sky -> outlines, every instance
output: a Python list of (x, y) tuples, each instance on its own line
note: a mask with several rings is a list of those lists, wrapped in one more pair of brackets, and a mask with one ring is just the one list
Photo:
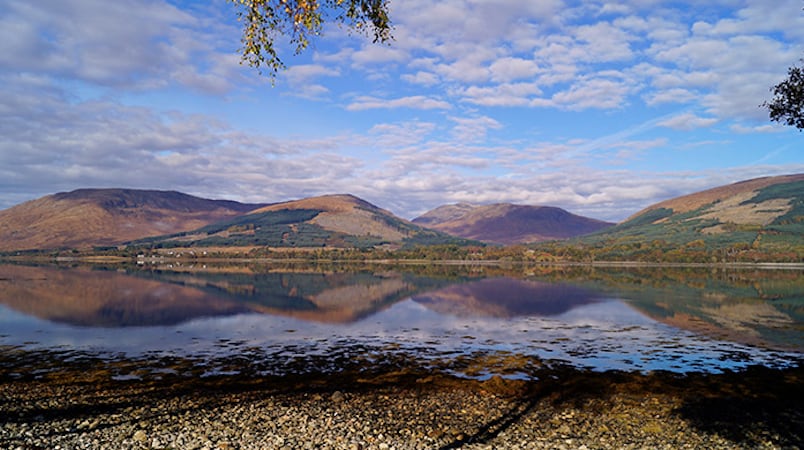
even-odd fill
[(522, 0), (390, 0), (393, 41), (385, 45), (333, 23), (299, 56), (284, 37), (276, 41), (286, 68), (274, 79), (240, 62), (241, 31), (234, 4), (225, 1), (123, 0), (7, 0), (0, 2), (0, 210), (53, 193), (77, 189), (113, 187), (172, 190), (208, 198), (255, 202), (277, 202), (324, 194), (351, 193), (409, 220), (444, 203), (506, 203), (556, 206), (597, 219), (619, 221), (658, 201), (750, 178), (804, 172), (804, 133), (770, 121), (761, 104), (771, 98), (771, 90), (804, 55), (804, 0), (616, 1)]

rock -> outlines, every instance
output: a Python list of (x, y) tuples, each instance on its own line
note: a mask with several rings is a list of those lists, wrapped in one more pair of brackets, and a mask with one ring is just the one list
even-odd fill
[(143, 443), (147, 441), (147, 434), (142, 430), (138, 430), (133, 434), (132, 439), (136, 442)]
[(662, 425), (659, 423), (655, 421), (651, 421), (651, 422), (645, 424), (642, 428), (644, 432), (651, 434), (658, 434), (662, 433), (663, 429)]
[(330, 400), (335, 403), (341, 403), (345, 401), (345, 397), (343, 393), (340, 391), (335, 391), (331, 396)]
[[(49, 405), (41, 406), (43, 383), (33, 381), (30, 388), (18, 381), (0, 383), (0, 417), (14, 417), (0, 431), (3, 448), (30, 448), (97, 449), (102, 450), (160, 448), (223, 450), (297, 449), (338, 450), (425, 450), (437, 448), (461, 448), (465, 450), (663, 448), (734, 448), (738, 444), (717, 433), (699, 431), (676, 413), (681, 400), (660, 392), (652, 383), (646, 396), (637, 386), (623, 394), (598, 397), (581, 391), (579, 398), (563, 399), (572, 391), (553, 391), (548, 383), (536, 397), (500, 396), (489, 392), (506, 392), (517, 385), (500, 376), (485, 384), (473, 382), (464, 389), (448, 385), (439, 378), (434, 382), (350, 390), (348, 394), (314, 387), (320, 394), (257, 388), (228, 391), (209, 390), (183, 391), (171, 396), (170, 387), (153, 391), (137, 384), (113, 385), (105, 397), (81, 387), (73, 393), (48, 393)], [(786, 428), (769, 429), (768, 433), (747, 438), (746, 448), (794, 448), (796, 433), (797, 421)], [(98, 406), (92, 416), (75, 418), (55, 415), (54, 411), (69, 411), (70, 402)], [(125, 409), (110, 407), (128, 398), (136, 406)], [(798, 420), (799, 404), (796, 409), (782, 410), (788, 419)], [(44, 418), (32, 412), (52, 408)]]

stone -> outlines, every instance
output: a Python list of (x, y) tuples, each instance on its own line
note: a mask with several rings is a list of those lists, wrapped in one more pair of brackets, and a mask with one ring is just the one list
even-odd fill
[(132, 439), (136, 442), (143, 443), (147, 441), (147, 434), (142, 430), (138, 430), (133, 434)]
[(340, 391), (335, 391), (331, 396), (330, 400), (335, 403), (341, 403), (345, 401), (345, 397), (343, 393)]

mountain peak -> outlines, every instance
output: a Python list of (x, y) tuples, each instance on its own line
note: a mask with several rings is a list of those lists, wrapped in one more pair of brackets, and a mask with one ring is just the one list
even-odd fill
[(265, 206), (251, 212), (254, 213), (260, 213), (270, 211), (276, 211), (284, 209), (292, 210), (299, 209), (315, 209), (327, 212), (333, 212), (337, 211), (341, 212), (354, 210), (356, 208), (362, 208), (372, 210), (381, 210), (380, 208), (352, 194), (329, 194), (312, 197), (276, 203)]
[(464, 238), (500, 244), (512, 244), (569, 238), (598, 231), (613, 224), (572, 214), (560, 208), (548, 206), (519, 205), (508, 203), (499, 203), (484, 205), (462, 204), (441, 206), (413, 220), (413, 222)]
[(245, 213), (263, 205), (255, 204), (246, 204), (225, 200), (209, 200), (173, 191), (140, 190), (112, 188), (108, 189), (81, 189), (53, 194), (0, 211), (0, 251), (65, 248), (75, 248), (116, 245), (139, 238), (191, 230), (215, 221)]

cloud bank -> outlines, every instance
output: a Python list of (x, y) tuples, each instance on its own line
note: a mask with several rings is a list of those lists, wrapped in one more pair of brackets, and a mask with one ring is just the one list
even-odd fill
[(0, 209), (50, 193), (84, 187), (122, 187), (178, 190), (201, 196), (259, 202), (278, 201), (328, 193), (351, 192), (409, 219), (441, 204), (506, 202), (553, 205), (599, 219), (619, 221), (656, 201), (752, 177), (804, 171), (798, 133), (769, 124), (765, 111), (758, 107), (804, 49), (804, 15), (798, 0), (781, 0), (771, 8), (759, 0), (660, 3), (635, 0), (621, 2), (448, 0), (436, 3), (419, 0), (392, 3), (395, 42), (384, 47), (332, 27), (307, 55), (284, 57), (290, 68), (280, 74), (275, 85), (238, 62), (239, 29), (231, 5), (221, 0), (206, 3), (151, 0), (44, 0), (35, 3), (14, 1), (0, 5), (0, 135)]

